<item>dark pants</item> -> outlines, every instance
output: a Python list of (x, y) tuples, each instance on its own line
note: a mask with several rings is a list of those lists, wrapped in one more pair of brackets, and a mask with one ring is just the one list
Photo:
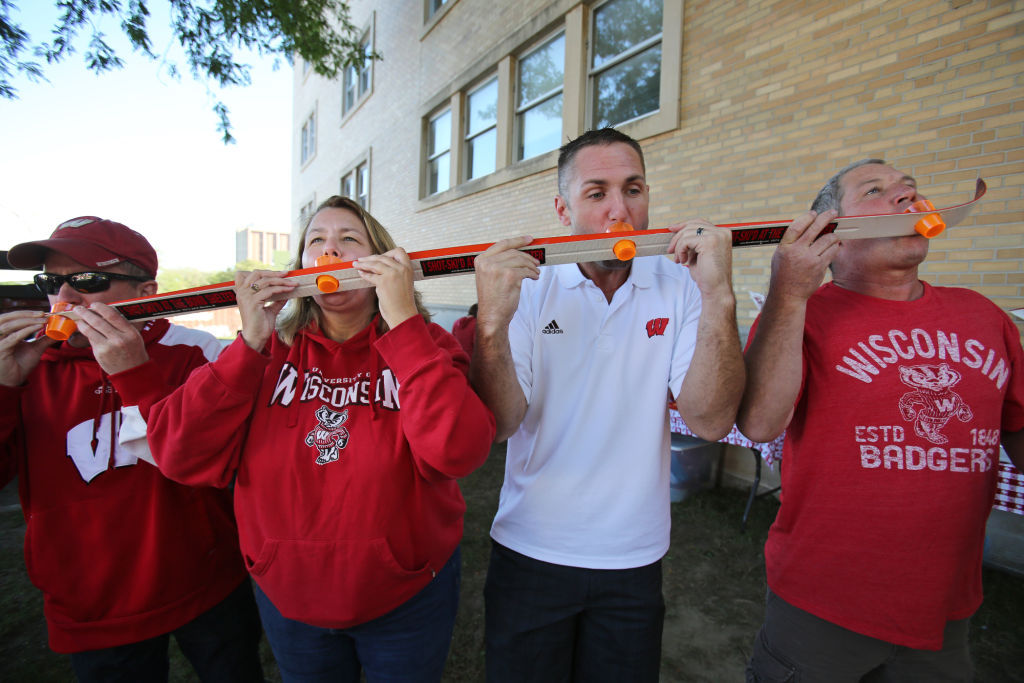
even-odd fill
[(167, 681), (169, 668), (168, 651), (170, 634), (174, 636), (181, 650), (203, 683), (260, 683), (264, 679), (259, 657), (260, 623), (249, 578), (218, 604), (172, 632), (142, 641), (105, 649), (70, 654), (73, 669), (80, 683), (154, 683)]
[(568, 567), (534, 560), (494, 542), (485, 586), (487, 678), (490, 682), (605, 681), (658, 681), (665, 607), (662, 592), (661, 562), (634, 569), (603, 570)]
[(856, 633), (795, 607), (769, 591), (766, 602), (765, 621), (756, 639), (746, 675), (748, 683), (779, 683), (789, 681), (832, 683), (881, 683), (960, 682), (973, 680), (973, 669), (968, 649), (968, 619), (947, 622), (942, 650), (932, 651), (904, 647)]
[(266, 632), (284, 683), (347, 682), (357, 683), (360, 679), (360, 671), (364, 669), (367, 682), (387, 681), (430, 682), (440, 681), (450, 646), (457, 608), (461, 576), (461, 551), (457, 548), (445, 566), (423, 590), (391, 612), (365, 623), (345, 629), (329, 629), (310, 625), (284, 617), (256, 585), (256, 599)]

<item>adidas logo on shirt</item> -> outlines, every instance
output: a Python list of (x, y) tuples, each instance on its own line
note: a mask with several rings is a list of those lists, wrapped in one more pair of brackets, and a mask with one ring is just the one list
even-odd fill
[(563, 334), (563, 330), (558, 326), (557, 322), (554, 319), (540, 331), (544, 334)]

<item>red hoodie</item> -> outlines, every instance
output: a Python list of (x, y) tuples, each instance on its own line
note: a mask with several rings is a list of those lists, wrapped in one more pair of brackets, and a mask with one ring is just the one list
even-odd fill
[(467, 475), (484, 461), (495, 433), (494, 417), (467, 384), (467, 357), (450, 334), (416, 315), (383, 335), (377, 335), (377, 320), (345, 343), (336, 343), (311, 330), (302, 331), (289, 347), (275, 335), (262, 355), (238, 339), (215, 362), (195, 372), (189, 381), (152, 409), (149, 439), (161, 470), (179, 482), (225, 486), (237, 472), (235, 503), (243, 555), (252, 576), (283, 616), (324, 628), (346, 628), (389, 612), (418, 593), (447, 561), (461, 539), (465, 505), (455, 479)]
[(43, 593), (51, 649), (64, 653), (106, 648), (150, 638), (176, 629), (223, 600), (246, 577), (239, 552), (229, 492), (210, 488), (190, 488), (168, 480), (156, 467), (136, 459), (130, 448), (117, 442), (126, 435), (121, 423), (133, 414), (146, 418), (151, 406), (219, 352), (219, 343), (210, 336), (157, 320), (142, 331), (150, 361), (130, 370), (107, 377), (89, 350), (64, 345), (47, 350), (23, 387), (0, 387), (0, 484), (18, 476), (21, 502), (26, 521), (25, 558), (30, 579)]

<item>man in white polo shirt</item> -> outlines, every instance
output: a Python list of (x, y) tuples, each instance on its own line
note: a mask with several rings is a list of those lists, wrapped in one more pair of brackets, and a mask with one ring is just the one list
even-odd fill
[[(659, 257), (538, 268), (538, 262), (518, 249), (531, 241), (527, 236), (500, 241), (476, 259), (478, 300), (477, 332), (471, 376), (475, 388), (496, 415), (499, 440), (509, 438), (504, 486), (491, 533), (494, 542), (485, 590), (488, 680), (492, 681), (603, 680), (657, 681), (664, 607), (661, 591), (661, 559), (669, 547), (669, 431), (666, 400), (672, 396), (692, 431), (711, 441), (724, 436), (732, 427), (745, 380), (731, 282), (731, 234), (702, 220), (678, 224), (668, 252), (676, 262)], [(649, 195), (642, 150), (636, 141), (612, 128), (588, 132), (560, 149), (555, 207), (559, 220), (575, 234), (603, 233), (619, 221), (647, 230)]]

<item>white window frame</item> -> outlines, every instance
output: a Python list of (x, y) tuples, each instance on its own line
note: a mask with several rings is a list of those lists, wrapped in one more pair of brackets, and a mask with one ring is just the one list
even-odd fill
[[(555, 167), (557, 163), (557, 149), (519, 160), (516, 115), (522, 111), (517, 105), (517, 56), (546, 43), (561, 31), (565, 31), (565, 59), (562, 94), (563, 104), (561, 142), (575, 138), (592, 127), (590, 50), (593, 28), (592, 11), (608, 0), (583, 0), (567, 10), (560, 21), (547, 24), (544, 30), (538, 32), (533, 25), (526, 25), (515, 31), (493, 50), (422, 104), (421, 181), (420, 207), (428, 208)], [(622, 132), (640, 141), (680, 128), (684, 0), (662, 0), (660, 79), (657, 110), (615, 126)], [(468, 93), (496, 68), (499, 80), (496, 169), (494, 173), (468, 180), (465, 140), (465, 105)], [(448, 108), (452, 113), (451, 179), (447, 190), (430, 194), (427, 146), (430, 121)], [(419, 36), (423, 41), (438, 19), (439, 11)], [(458, 0), (449, 0), (441, 10), (457, 5)]]
[(516, 76), (512, 85), (514, 91), (513, 96), (515, 100), (516, 107), (514, 115), (512, 135), (515, 152), (514, 161), (521, 161), (532, 158), (551, 150), (546, 151), (529, 157), (523, 156), (523, 142), (520, 135), (520, 120), (528, 111), (543, 104), (557, 96), (562, 96), (563, 102), (562, 120), (565, 116), (565, 100), (564, 96), (565, 86), (565, 70), (563, 62), (562, 69), (562, 84), (555, 88), (525, 103), (518, 102), (519, 85), (521, 79), (520, 64), (537, 52), (543, 49), (559, 37), (566, 39), (564, 27), (553, 33), (548, 35), (534, 47), (525, 53), (517, 60), (516, 69)]
[(340, 183), (339, 194), (344, 197), (354, 198), (355, 194), (354, 185), (354, 173), (350, 171), (341, 175)]
[(371, 188), (372, 173), (371, 168), (371, 150), (368, 149), (362, 154), (345, 167), (340, 179), (340, 194), (356, 201), (360, 206), (368, 211), (370, 210)]
[[(461, 144), (463, 148), (463, 157), (466, 161), (461, 178), (465, 181), (474, 180), (493, 173), (498, 169), (497, 162), (497, 146), (498, 108), (501, 97), (501, 83), (497, 74), (491, 74), (483, 79), (479, 84), (466, 92), (465, 105), (462, 118), (464, 122)], [(486, 88), (490, 87), (493, 82), (495, 89), (495, 121), (483, 129), (473, 132), (469, 131), (470, 120), (469, 109), (472, 96)], [(472, 176), (471, 157), (470, 151), (474, 141), (493, 130), (495, 133), (495, 168), (476, 176)]]
[[(348, 66), (342, 72), (341, 102), (342, 121), (346, 119), (361, 106), (363, 102), (373, 94), (375, 73), (374, 60), (370, 58), (374, 51), (375, 14), (365, 29), (360, 39), (360, 45), (365, 57), (362, 68), (357, 69), (353, 66)], [(353, 100), (351, 104), (347, 104), (347, 95), (351, 87), (353, 94)]]
[[(448, 105), (436, 111), (426, 119), (424, 134), (425, 151), (424, 176), (424, 196), (437, 195), (452, 188), (452, 168), (455, 162), (455, 152), (453, 142), (456, 138), (449, 132), (449, 143), (447, 148), (432, 153), (429, 146), (431, 137), (430, 131), (433, 124), (447, 114), (452, 128), (457, 118), (453, 107)], [(431, 163), (447, 154), (449, 159), (449, 174), (443, 186), (433, 190), (430, 186), (430, 167)]]
[(356, 183), (355, 181), (356, 200), (363, 209), (369, 210), (370, 180), (370, 171), (368, 160), (357, 166), (354, 172)]
[(316, 155), (317, 141), (317, 118), (316, 107), (314, 107), (310, 113), (305, 119), (300, 131), (300, 167), (304, 167), (309, 164)]
[(299, 209), (298, 222), (298, 230), (301, 231), (305, 227), (306, 223), (312, 215), (316, 207), (316, 201), (315, 194), (311, 194), (305, 203), (302, 204)]
[(424, 20), (429, 21), (435, 17), (444, 13), (451, 4), (454, 4), (454, 0), (441, 0), (438, 4), (438, 0), (424, 0)]
[(639, 140), (678, 127), (681, 85), (681, 68), (683, 21), (683, 0), (662, 0), (662, 25), (660, 33), (647, 39), (596, 68), (592, 68), (594, 37), (594, 15), (601, 6), (614, 0), (603, 0), (592, 5), (586, 16), (586, 23), (583, 29), (587, 47), (583, 69), (585, 84), (582, 95), (585, 106), (584, 125), (580, 131), (596, 126), (593, 109), (593, 91), (597, 75), (613, 67), (656, 44), (661, 43), (660, 82), (658, 108), (652, 111), (629, 120), (613, 124), (615, 128)]

